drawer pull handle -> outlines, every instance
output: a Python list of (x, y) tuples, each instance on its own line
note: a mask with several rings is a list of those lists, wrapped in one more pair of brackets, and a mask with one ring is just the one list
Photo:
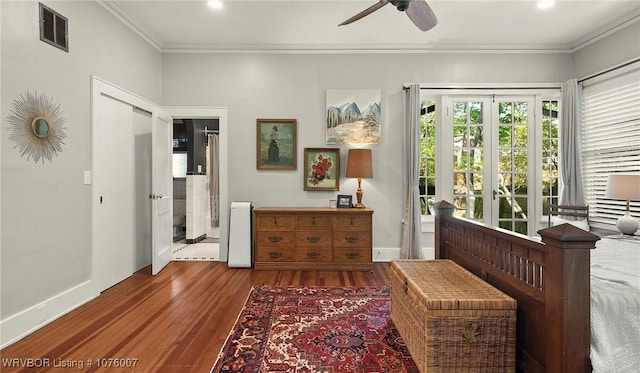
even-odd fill
[(353, 225), (353, 217), (350, 217), (350, 225)]
[(312, 259), (316, 259), (320, 257), (322, 255), (318, 252), (311, 252), (307, 253), (308, 258)]
[(345, 237), (345, 239), (347, 242), (352, 244), (357, 242), (359, 241), (359, 237), (351, 236), (347, 236), (349, 237)]
[(276, 243), (281, 241), (282, 239), (282, 237), (278, 236), (270, 236), (269, 239), (272, 243)]
[(478, 323), (474, 322), (467, 322), (467, 323), (464, 328), (463, 333), (463, 337), (466, 341), (470, 343), (474, 343), (478, 341), (479, 340), (480, 332), (480, 327)]
[(282, 257), (282, 252), (278, 252), (274, 251), (275, 252), (269, 252), (269, 254), (270, 258), (274, 259)]
[(347, 258), (348, 259), (358, 259), (356, 258), (360, 257), (360, 253), (356, 252), (347, 252), (349, 253), (345, 253), (345, 255)]
[(307, 240), (312, 243), (316, 243), (320, 241), (321, 239), (321, 237), (315, 236), (310, 236), (312, 237), (307, 237)]
[(274, 219), (274, 225), (278, 226), (277, 225), (277, 217), (272, 218)]
[(312, 217), (312, 225), (315, 225), (316, 224), (315, 219), (315, 217)]
[(408, 283), (407, 279), (404, 279), (403, 284), (403, 290), (405, 295), (408, 294)]

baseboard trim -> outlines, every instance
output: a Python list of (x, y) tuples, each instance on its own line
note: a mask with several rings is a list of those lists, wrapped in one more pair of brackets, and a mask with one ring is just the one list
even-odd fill
[(48, 299), (0, 321), (0, 349), (8, 346), (12, 344), (73, 310), (95, 298), (100, 294), (95, 294), (91, 281), (86, 281)]

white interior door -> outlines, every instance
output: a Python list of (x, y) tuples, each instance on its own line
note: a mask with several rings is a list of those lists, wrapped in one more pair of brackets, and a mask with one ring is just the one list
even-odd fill
[(172, 118), (156, 107), (153, 114), (152, 143), (152, 190), (149, 196), (152, 200), (152, 275), (158, 274), (171, 260), (173, 211), (172, 206), (173, 195), (172, 174)]
[(93, 126), (93, 238), (93, 277), (97, 292), (101, 292), (133, 274), (134, 248), (134, 219), (133, 162), (133, 128), (132, 124), (133, 106), (105, 94), (99, 93), (94, 97)]

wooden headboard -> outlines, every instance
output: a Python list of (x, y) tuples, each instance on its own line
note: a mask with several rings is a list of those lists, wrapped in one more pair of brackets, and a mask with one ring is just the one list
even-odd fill
[(542, 239), (538, 240), (502, 229), (489, 227), (479, 223), (453, 216), (454, 206), (443, 200), (435, 205), (436, 215), (435, 225), (436, 259), (451, 259), (516, 300), (518, 305), (517, 313), (516, 366), (518, 371), (525, 372), (579, 373), (592, 371), (589, 356), (590, 344), (590, 253), (599, 237), (568, 224), (563, 224), (538, 231)]

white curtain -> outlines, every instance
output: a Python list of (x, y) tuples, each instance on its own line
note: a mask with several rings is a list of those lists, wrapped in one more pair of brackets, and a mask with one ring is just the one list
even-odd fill
[(574, 205), (585, 205), (584, 187), (582, 177), (582, 157), (581, 102), (581, 86), (579, 86), (576, 79), (572, 79), (562, 85), (562, 104), (560, 130), (560, 183), (561, 189), (559, 199), (559, 204)]
[(219, 227), (219, 136), (216, 134), (211, 134), (208, 139), (209, 157), (208, 168), (210, 197), (211, 219), (211, 227)]
[(405, 203), (403, 221), (402, 243), (400, 255), (401, 259), (422, 259), (421, 230), (421, 213), (419, 185), (420, 135), (420, 86), (413, 83), (405, 93), (405, 121), (404, 142), (405, 146), (404, 157), (404, 171)]

